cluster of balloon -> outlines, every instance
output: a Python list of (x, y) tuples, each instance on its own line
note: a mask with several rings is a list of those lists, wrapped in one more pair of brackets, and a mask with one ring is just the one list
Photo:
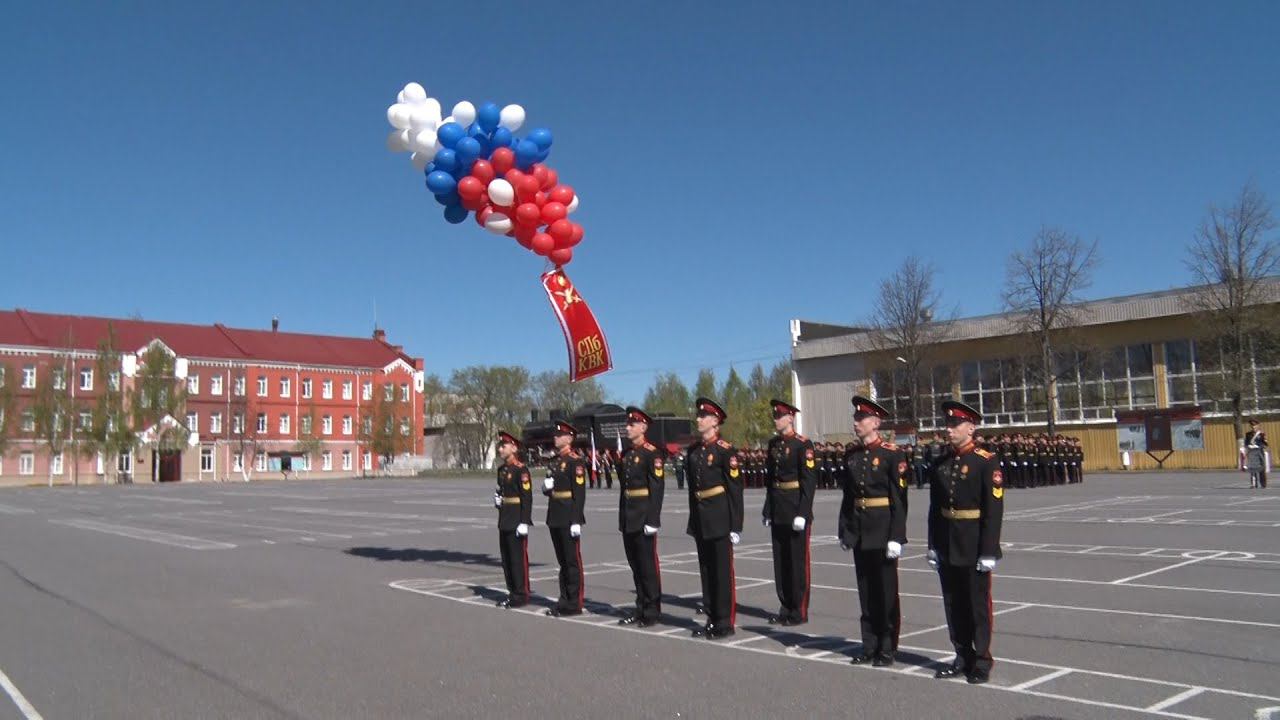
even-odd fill
[(408, 83), (386, 112), (393, 129), (386, 140), (389, 151), (410, 153), (413, 166), (424, 173), (427, 188), (443, 208), (444, 220), (454, 224), (463, 223), (472, 212), (477, 223), (490, 232), (515, 238), (520, 245), (562, 267), (572, 260), (573, 250), (583, 238), (583, 227), (567, 218), (578, 208), (579, 199), (573, 187), (560, 183), (557, 172), (545, 164), (554, 140), (550, 129), (535, 128), (522, 138), (515, 136), (526, 120), (522, 106), (485, 103), (478, 108), (466, 100), (455, 104), (450, 115), (443, 118), (441, 102), (429, 96), (419, 83)]

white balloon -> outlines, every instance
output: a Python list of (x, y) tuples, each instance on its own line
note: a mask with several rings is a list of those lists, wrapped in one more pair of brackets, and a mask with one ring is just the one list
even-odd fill
[(404, 103), (405, 101), (404, 94), (403, 90), (398, 92), (397, 97), (397, 103)]
[(470, 101), (461, 101), (455, 105), (451, 113), (454, 121), (461, 125), (465, 128), (475, 121), (476, 115), (476, 108)]
[(387, 111), (387, 117), (390, 124), (397, 129), (405, 129), (410, 127), (410, 123), (411, 109), (409, 105), (401, 103), (397, 103), (390, 106)]
[(391, 152), (403, 152), (409, 149), (407, 138), (404, 131), (398, 130), (392, 130), (387, 137), (386, 143), (387, 149)]
[(410, 127), (415, 130), (430, 129), (436, 129), (439, 119), (438, 102), (434, 113), (429, 101), (412, 106), (410, 121)]
[(566, 207), (567, 213), (571, 214), (575, 212), (578, 208), (579, 204), (579, 198), (575, 191), (575, 194), (571, 201)]
[(423, 153), (415, 152), (410, 157), (412, 163), (416, 170), (420, 172), (424, 170), (426, 165), (435, 156)]
[(421, 103), (427, 98), (427, 94), (423, 86), (415, 82), (410, 82), (404, 87), (403, 91), (406, 103)]
[(516, 104), (511, 104), (502, 108), (500, 115), (500, 121), (499, 125), (515, 132), (523, 125), (526, 115), (524, 108)]
[(498, 212), (493, 212), (485, 222), (485, 228), (491, 232), (500, 235), (504, 235), (511, 230), (513, 225), (512, 221), (508, 216)]
[(431, 129), (424, 129), (414, 136), (411, 148), (416, 152), (430, 154), (433, 158), (439, 147), (439, 142), (435, 130)]
[(490, 182), (487, 189), (490, 200), (496, 205), (504, 207), (508, 207), (512, 205), (515, 198), (515, 194), (513, 186), (506, 179), (498, 178)]

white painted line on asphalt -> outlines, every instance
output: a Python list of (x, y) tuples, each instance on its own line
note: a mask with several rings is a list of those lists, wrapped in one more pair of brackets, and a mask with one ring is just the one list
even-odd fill
[[(947, 624), (940, 625), (899, 635), (899, 639), (911, 637), (947, 629)], [(1037, 607), (1032, 603), (1019, 603), (1012, 606), (992, 613), (993, 616), (996, 616), (1018, 611), (1032, 607)], [(925, 596), (932, 598), (933, 596)]]
[(1015, 691), (1028, 689), (1071, 673), (1073, 670), (1063, 668), (1032, 679), (1028, 681), (1012, 686), (1010, 689)]
[(131, 500), (146, 500), (160, 502), (166, 502), (183, 504), (206, 505), (223, 505), (221, 501), (191, 499), (175, 498), (157, 496), (141, 494), (132, 494), (127, 497)]
[(237, 547), (235, 544), (129, 526), (104, 523), (83, 519), (50, 519), (49, 522), (76, 528), (94, 531), (194, 550), (221, 549), (229, 549)]
[(1128, 582), (1171, 570), (1209, 560), (1228, 554), (1225, 550), (1215, 553), (1190, 559), (1183, 562), (1146, 572), (1115, 580), (1109, 584), (1120, 585)]
[(764, 635), (752, 635), (752, 636), (727, 643), (725, 645), (729, 647), (737, 647), (768, 638), (770, 636)]
[(1, 504), (0, 505), (0, 513), (13, 515), (20, 514), (31, 514), (36, 511), (30, 509)]
[(350, 535), (324, 532), (313, 530), (306, 530), (295, 528), (247, 523), (228, 520), (219, 520), (211, 518), (197, 518), (186, 515), (178, 515), (183, 521), (216, 525), (257, 529), (264, 529), (273, 531), (325, 536), (344, 539), (351, 539), (355, 536)]
[(35, 709), (27, 699), (4, 672), (0, 669), (0, 687), (2, 687), (23, 715), (28, 720), (43, 720), (43, 717)]
[(1148, 712), (1157, 712), (1173, 706), (1205, 692), (1206, 688), (1200, 687), (1192, 687), (1187, 690), (1169, 697), (1146, 708)]

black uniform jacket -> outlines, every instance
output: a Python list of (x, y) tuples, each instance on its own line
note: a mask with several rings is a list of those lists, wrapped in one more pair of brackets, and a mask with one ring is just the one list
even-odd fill
[(619, 501), (619, 530), (624, 533), (642, 532), (644, 525), (659, 527), (664, 494), (664, 480), (663, 453), (656, 447), (646, 441), (634, 446), (623, 455), (621, 462), (620, 477), (621, 489)]
[(890, 540), (906, 545), (908, 464), (904, 453), (893, 444), (877, 442), (872, 445), (855, 447), (844, 456), (846, 470), (841, 482), (843, 492), (839, 520), (839, 536), (842, 543), (857, 550), (884, 549)]
[(690, 509), (687, 533), (703, 539), (715, 539), (727, 536), (732, 532), (742, 533), (744, 511), (741, 476), (741, 462), (735, 448), (724, 439), (717, 438), (710, 441), (699, 440), (688, 448), (686, 462)]
[(1000, 538), (1004, 495), (1003, 477), (994, 454), (970, 445), (952, 451), (935, 469), (931, 485), (931, 502), (928, 519), (928, 535), (930, 548), (936, 551), (940, 561), (956, 566), (975, 565), (979, 557), (1001, 558)]
[(818, 474), (813, 443), (803, 436), (793, 433), (788, 435), (775, 435), (769, 442), (766, 458), (766, 496), (762, 511), (763, 517), (778, 525), (791, 525), (795, 517), (804, 517), (810, 525), (813, 520), (813, 504)]
[(517, 460), (502, 463), (497, 472), (497, 494), (504, 500), (499, 507), (498, 528), (502, 531), (512, 531), (521, 523), (528, 525), (532, 524), (532, 498), (530, 473), (528, 468)]
[(548, 467), (555, 484), (551, 491), (544, 489), (543, 493), (549, 497), (546, 524), (549, 528), (561, 528), (576, 524), (585, 524), (585, 501), (587, 474), (587, 465), (583, 457), (571, 451), (559, 455), (549, 461)]

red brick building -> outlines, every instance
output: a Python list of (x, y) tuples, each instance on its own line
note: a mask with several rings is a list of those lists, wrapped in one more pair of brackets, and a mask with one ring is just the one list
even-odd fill
[[(377, 329), (369, 339), (283, 332), (249, 329), (36, 313), (21, 310), (0, 312), (0, 380), (11, 397), (2, 429), (9, 448), (0, 458), (0, 483), (46, 482), (52, 470), (53, 482), (102, 482), (115, 478), (116, 468), (105, 467), (104, 456), (75, 452), (93, 421), (92, 408), (107, 387), (121, 390), (126, 403), (138, 401), (135, 390), (149, 353), (164, 352), (174, 390), (186, 390), (180, 408), (148, 426), (131, 428), (138, 436), (134, 449), (119, 458), (117, 469), (135, 481), (241, 479), (256, 472), (280, 472), (283, 463), (308, 476), (351, 476), (379, 469), (385, 460), (378, 455), (421, 454), (423, 441), (423, 362), (386, 341), (385, 333)], [(42, 382), (70, 397), (63, 452), (54, 455), (38, 430), (35, 410)], [(121, 366), (98, 378), (99, 345), (113, 334)], [(187, 439), (184, 448), (160, 450), (157, 440), (167, 428), (179, 428)], [(375, 441), (374, 418), (386, 429)]]

